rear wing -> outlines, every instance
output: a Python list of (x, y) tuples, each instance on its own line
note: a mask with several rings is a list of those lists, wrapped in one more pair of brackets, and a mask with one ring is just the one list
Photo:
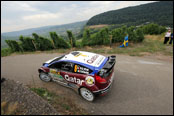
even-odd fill
[(104, 78), (106, 77), (111, 73), (114, 66), (116, 62), (116, 56), (112, 55), (113, 56), (109, 56), (107, 61), (103, 67), (98, 73), (98, 75)]

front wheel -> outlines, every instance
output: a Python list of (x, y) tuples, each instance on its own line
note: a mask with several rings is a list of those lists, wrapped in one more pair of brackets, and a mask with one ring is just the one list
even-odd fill
[(93, 101), (95, 97), (93, 93), (89, 90), (86, 88), (81, 88), (80, 91), (80, 95), (86, 100), (92, 102)]
[(43, 72), (42, 71), (39, 75), (40, 79), (46, 82), (52, 81), (51, 80), (51, 79), (48, 74), (47, 74)]

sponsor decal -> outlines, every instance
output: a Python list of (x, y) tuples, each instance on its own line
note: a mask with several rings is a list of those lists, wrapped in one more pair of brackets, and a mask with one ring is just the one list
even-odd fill
[(52, 76), (57, 77), (61, 79), (63, 79), (63, 78), (60, 74), (60, 72), (58, 72), (54, 69), (50, 69), (50, 72)]
[(87, 76), (85, 80), (85, 83), (90, 86), (93, 86), (95, 83), (95, 79), (93, 77), (89, 76)]
[(75, 77), (69, 77), (69, 75), (65, 75), (64, 77), (66, 78), (64, 79), (70, 82), (77, 83), (75, 84), (83, 85), (81, 84), (85, 81), (83, 80), (81, 80)]
[(87, 55), (84, 55), (81, 53), (78, 54), (74, 56), (76, 57), (80, 56), (87, 57)]
[(104, 58), (103, 56), (98, 62), (97, 65), (100, 65)]
[(94, 55), (91, 59), (87, 60), (87, 63), (91, 64), (100, 56), (98, 55)]
[(89, 74), (89, 69), (84, 67), (78, 66), (80, 65), (75, 65), (74, 68), (74, 72), (84, 73), (85, 74)]

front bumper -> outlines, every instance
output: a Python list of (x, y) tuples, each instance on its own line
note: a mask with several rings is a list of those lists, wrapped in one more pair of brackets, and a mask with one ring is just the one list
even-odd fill
[(97, 91), (93, 91), (93, 94), (96, 95), (103, 95), (109, 91), (112, 86), (114, 79), (114, 71), (110, 80), (110, 84), (105, 88)]

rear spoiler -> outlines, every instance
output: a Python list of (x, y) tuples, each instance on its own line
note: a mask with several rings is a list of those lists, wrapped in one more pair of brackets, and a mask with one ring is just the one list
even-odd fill
[(104, 66), (103, 69), (109, 69), (113, 67), (115, 65), (116, 61), (116, 56), (112, 55), (113, 56), (109, 56), (108, 59), (108, 60)]
[(103, 67), (98, 73), (98, 75), (102, 77), (106, 77), (110, 72), (113, 68), (116, 62), (116, 56), (112, 55), (113, 56), (109, 56), (107, 61), (105, 65)]

